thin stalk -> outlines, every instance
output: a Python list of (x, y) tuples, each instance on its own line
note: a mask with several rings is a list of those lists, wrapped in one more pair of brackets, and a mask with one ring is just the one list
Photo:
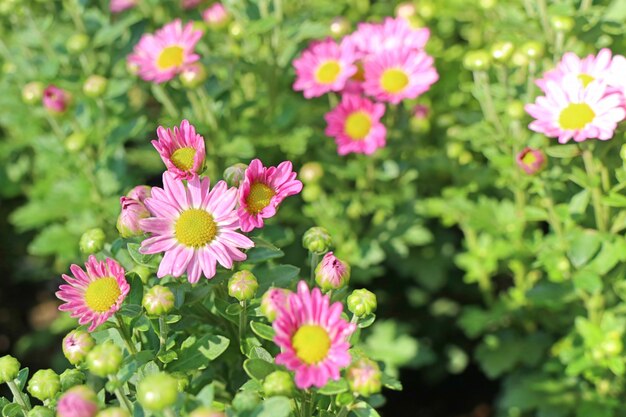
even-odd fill
[(11, 380), (6, 382), (8, 386), (14, 397), (15, 401), (19, 404), (23, 411), (25, 416), (31, 409), (30, 402), (23, 392), (20, 390), (13, 380)]
[(118, 385), (118, 381), (115, 375), (109, 375), (109, 380), (117, 387), (114, 389), (114, 393), (120, 404), (126, 408), (132, 415), (133, 411), (133, 408), (131, 403), (122, 390)]
[(191, 90), (187, 90), (186, 95), (191, 105), (195, 120), (196, 119), (199, 121), (206, 121), (204, 116), (203, 111), (202, 105), (197, 95)]
[(590, 149), (584, 149), (582, 155), (585, 168), (587, 174), (593, 183), (593, 186), (591, 190), (592, 203), (594, 211), (596, 226), (601, 233), (607, 230), (607, 224), (603, 205), (601, 201), (602, 193), (599, 184), (601, 181), (594, 165), (594, 160), (592, 152)]
[(552, 36), (551, 29), (548, 19), (547, 7), (546, 0), (537, 0), (537, 7), (539, 14), (541, 24), (546, 40), (550, 44), (552, 40)]
[(239, 316), (239, 333), (240, 349), (244, 354), (243, 350), (245, 335), (247, 324), (247, 304), (246, 300), (242, 300), (244, 301), (240, 301), (241, 308)]
[(169, 116), (174, 117), (174, 118), (178, 116), (178, 112), (175, 105), (166, 89), (162, 85), (158, 84), (153, 84), (152, 87), (155, 92), (156, 92), (155, 97), (164, 107)]
[(493, 124), (500, 135), (505, 137), (505, 132), (496, 110), (487, 74), (483, 71), (474, 71), (473, 74), (475, 87), (476, 87), (481, 97), (478, 101), (481, 106), (484, 116)]
[(315, 252), (310, 252), (310, 281), (310, 285), (313, 286), (315, 282), (315, 270), (319, 262), (319, 256), (320, 255)]
[(527, 96), (526, 102), (530, 103), (534, 101), (534, 94), (535, 80), (537, 65), (535, 61), (531, 59), (528, 66), (528, 73), (526, 90)]
[(60, 140), (64, 140), (65, 136), (65, 135), (61, 127), (56, 119), (52, 115), (47, 112), (46, 111), (46, 116), (45, 116), (55, 134)]
[(200, 100), (206, 121), (208, 123), (212, 130), (217, 130), (218, 125), (216, 117), (211, 107), (211, 98), (202, 87), (195, 89), (197, 95)]
[(349, 410), (346, 406), (342, 406), (342, 407), (337, 414), (336, 417), (346, 417), (348, 414)]
[(565, 37), (564, 31), (559, 30), (556, 32), (555, 39), (555, 43), (553, 59), (553, 63), (556, 65), (559, 59), (562, 57)]
[(132, 341), (132, 337), (128, 328), (119, 314), (115, 315), (118, 326), (118, 330), (122, 338), (125, 342), (128, 349), (131, 354), (137, 354), (137, 350)]
[(168, 324), (167, 324), (163, 315), (162, 315), (160, 316), (159, 317), (159, 331), (160, 351), (162, 352), (165, 350), (167, 342), (168, 334)]
[(591, 6), (593, 2), (593, 0), (582, 0), (581, 3), (579, 11), (584, 12), (588, 10)]

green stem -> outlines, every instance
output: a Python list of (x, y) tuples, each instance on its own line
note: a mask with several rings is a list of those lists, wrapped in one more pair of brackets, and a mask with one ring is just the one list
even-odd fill
[(31, 410), (30, 402), (23, 392), (20, 390), (13, 380), (9, 380), (11, 381), (6, 381), (7, 384), (14, 397), (15, 401), (19, 404), (23, 411), (26, 417), (27, 412)]
[(347, 416), (349, 411), (348, 407), (344, 406), (342, 406), (342, 407), (337, 414), (336, 417), (345, 417)]
[(168, 335), (168, 326), (165, 320), (164, 316), (160, 315), (162, 316), (159, 316), (159, 332), (160, 348), (160, 352), (164, 352), (166, 348), (167, 341)]
[(496, 111), (487, 72), (482, 71), (473, 71), (474, 83), (479, 93), (480, 99), (478, 100), (486, 119), (490, 121), (495, 127), (498, 132), (501, 136), (506, 136), (503, 126)]
[(60, 140), (64, 140), (65, 136), (65, 135), (61, 127), (58, 122), (54, 117), (54, 116), (47, 112), (46, 111), (46, 116), (45, 116), (53, 130), (55, 134), (58, 138)]
[(162, 85), (158, 84), (152, 84), (153, 94), (154, 92), (155, 97), (164, 107), (169, 116), (176, 118), (178, 116), (178, 112), (175, 105), (166, 89)]
[(310, 285), (314, 287), (315, 281), (315, 270), (319, 262), (319, 254), (315, 252), (310, 252), (310, 262), (311, 260), (310, 267), (311, 265), (310, 272)]
[(119, 403), (123, 406), (132, 414), (133, 412), (133, 408), (131, 403), (124, 393), (119, 385), (119, 381), (115, 375), (109, 375), (109, 380), (117, 387), (114, 389), (114, 393)]
[(128, 328), (119, 314), (115, 315), (117, 322), (118, 326), (118, 330), (120, 334), (125, 342), (128, 349), (131, 354), (135, 355), (137, 352), (135, 345), (133, 344), (132, 337)]
[(555, 39), (555, 43), (553, 59), (554, 64), (556, 65), (559, 59), (562, 57), (564, 44), (565, 36), (563, 31), (560, 30), (556, 32)]
[(588, 10), (592, 4), (594, 2), (591, 0), (582, 0), (581, 3), (579, 11), (584, 12)]
[(199, 87), (195, 91), (200, 101), (205, 118), (207, 123), (213, 131), (217, 130), (218, 125), (217, 120), (213, 111), (211, 107), (211, 99), (204, 89), (205, 88)]
[(547, 5), (545, 0), (537, 0), (537, 6), (540, 18), (542, 28), (547, 42), (551, 43), (552, 39), (551, 28), (548, 20)]
[(534, 95), (535, 79), (537, 66), (535, 60), (530, 60), (528, 67), (528, 74), (526, 90), (527, 97), (526, 101), (529, 103), (534, 101)]
[(189, 90), (187, 90), (186, 95), (188, 99), (191, 104), (193, 114), (195, 119), (199, 121), (204, 121), (204, 117), (202, 107), (202, 105), (198, 97), (193, 91)]
[(584, 166), (588, 176), (592, 182), (591, 194), (595, 220), (597, 228), (601, 232), (605, 232), (607, 229), (607, 225), (604, 208), (601, 201), (602, 195), (600, 187), (601, 180), (594, 165), (594, 160), (592, 150), (588, 148), (583, 150), (582, 154)]
[(247, 326), (247, 304), (246, 300), (240, 301), (241, 308), (239, 316), (239, 333), (240, 349), (242, 353), (245, 353), (243, 349), (244, 346), (245, 334)]

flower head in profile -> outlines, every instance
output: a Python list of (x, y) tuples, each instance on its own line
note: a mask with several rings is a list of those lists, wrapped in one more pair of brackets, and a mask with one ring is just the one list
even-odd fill
[(130, 291), (130, 287), (125, 278), (125, 271), (115, 260), (108, 258), (104, 261), (98, 261), (92, 254), (85, 264), (85, 270), (74, 264), (70, 267), (73, 277), (63, 274), (63, 278), (68, 284), (62, 284), (56, 294), (59, 299), (66, 302), (60, 306), (58, 310), (70, 312), (71, 317), (78, 318), (81, 325), (90, 323), (89, 332), (93, 330), (103, 323), (117, 311)]
[(423, 50), (430, 36), (430, 31), (426, 28), (412, 28), (406, 19), (388, 17), (381, 23), (360, 23), (354, 33), (347, 37), (347, 41), (354, 49), (356, 55), (359, 59), (386, 51), (393, 51), (403, 49), (415, 51), (419, 51)]
[(542, 169), (546, 161), (546, 159), (542, 151), (526, 147), (520, 152), (516, 155), (516, 162), (519, 167), (524, 170), (527, 174), (532, 175), (536, 173)]
[(358, 153), (371, 154), (377, 149), (385, 146), (386, 140), (386, 129), (380, 120), (384, 116), (385, 106), (381, 103), (376, 103), (356, 95), (344, 94), (339, 105), (325, 115), (327, 126), (325, 132), (329, 137), (334, 137), (338, 147), (337, 151), (339, 155), (345, 155), (349, 153)]
[(324, 40), (313, 42), (293, 63), (296, 74), (296, 80), (293, 86), (295, 91), (303, 91), (303, 95), (307, 99), (320, 96), (331, 91), (341, 91), (345, 86), (347, 80), (357, 72), (357, 68), (354, 64), (354, 56), (353, 49), (337, 43), (330, 37)]
[(286, 366), (290, 370), (295, 372), (295, 381), (297, 386), (303, 390), (312, 386), (322, 387), (330, 380), (338, 380), (340, 376), (340, 370), (350, 364), (351, 358), (348, 350), (350, 346), (347, 338), (356, 330), (355, 324), (348, 322), (341, 318), (343, 306), (338, 302), (331, 304), (328, 296), (322, 294), (317, 287), (310, 291), (305, 281), (299, 281), (297, 292), (289, 295), (287, 306), (281, 306), (273, 326), (276, 334), (274, 340), (282, 352), (276, 356), (276, 363)]
[(566, 143), (571, 139), (577, 142), (593, 139), (607, 140), (612, 138), (618, 123), (626, 117), (626, 113), (622, 105), (623, 99), (619, 93), (606, 94), (607, 86), (599, 81), (593, 81), (585, 87), (576, 76), (570, 75), (564, 77), (560, 83), (548, 81), (546, 85), (546, 95), (537, 97), (535, 103), (526, 105), (525, 109), (535, 120), (528, 125), (530, 129), (550, 137), (557, 137), (560, 143)]
[(332, 251), (325, 254), (321, 262), (317, 266), (315, 270), (315, 280), (316, 282), (324, 292), (341, 288), (347, 285), (349, 281), (351, 268), (349, 264), (336, 257)]
[(138, 0), (110, 0), (109, 7), (110, 11), (113, 13), (119, 13), (128, 9), (130, 9), (136, 6)]
[(195, 45), (202, 36), (202, 31), (195, 30), (191, 21), (183, 27), (181, 20), (177, 19), (158, 30), (153, 34), (144, 34), (128, 59), (129, 64), (138, 66), (138, 76), (147, 81), (162, 83), (170, 80), (190, 64), (198, 61), (200, 57), (194, 51)]
[(414, 51), (406, 48), (382, 52), (371, 59), (366, 60), (364, 64), (364, 75), (365, 79), (363, 86), (365, 93), (381, 101), (386, 101), (396, 104), (405, 99), (414, 99), (429, 89), (431, 85), (439, 79), (438, 74), (433, 65), (433, 58), (422, 51)]
[(157, 272), (158, 277), (169, 275), (179, 277), (186, 273), (190, 283), (197, 283), (202, 275), (210, 279), (216, 274), (217, 263), (228, 269), (233, 268), (233, 262), (245, 260), (247, 255), (240, 250), (253, 247), (254, 243), (247, 237), (237, 232), (239, 228), (239, 219), (235, 208), (237, 201), (237, 188), (228, 188), (224, 181), (219, 181), (211, 190), (209, 178), (192, 177), (186, 185), (169, 172), (164, 172), (163, 177), (163, 188), (153, 187), (151, 197), (145, 200), (145, 204), (154, 217), (140, 220), (141, 229), (153, 235), (142, 242), (140, 252), (146, 254), (165, 253)]
[(172, 129), (160, 126), (157, 130), (158, 139), (151, 142), (159, 153), (169, 172), (179, 179), (190, 179), (198, 175), (203, 168), (206, 154), (205, 147), (204, 138), (196, 132), (195, 127), (186, 120), (181, 121), (180, 128), (176, 127)]
[(259, 159), (254, 159), (245, 172), (245, 177), (239, 188), (239, 208), (237, 212), (240, 219), (241, 230), (247, 232), (263, 227), (264, 223), (263, 219), (273, 217), (282, 201), (287, 197), (299, 193), (302, 189), (302, 183), (296, 179), (297, 174), (293, 170), (291, 161), (284, 161), (276, 167), (265, 167)]
[(587, 87), (592, 81), (599, 81), (606, 84), (610, 84), (613, 63), (614, 61), (611, 50), (604, 48), (596, 55), (590, 55), (582, 59), (572, 52), (565, 53), (556, 68), (546, 72), (541, 79), (536, 80), (536, 84), (546, 93), (548, 80), (559, 83), (566, 76), (572, 76), (576, 77), (583, 87)]

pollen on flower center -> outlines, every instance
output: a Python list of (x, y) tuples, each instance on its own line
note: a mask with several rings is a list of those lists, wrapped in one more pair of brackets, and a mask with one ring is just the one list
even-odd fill
[(196, 152), (195, 148), (189, 147), (180, 148), (173, 152), (170, 158), (172, 162), (177, 168), (182, 170), (187, 171), (192, 169), (194, 165), (194, 159)]
[(308, 365), (315, 364), (326, 358), (331, 345), (331, 341), (327, 331), (319, 325), (302, 325), (292, 337), (292, 345), (298, 358), (299, 358)]
[(337, 78), (341, 71), (341, 67), (338, 61), (334, 60), (329, 60), (320, 65), (317, 70), (315, 74), (315, 78), (319, 83), (326, 84), (330, 84), (336, 81)]
[(584, 128), (589, 123), (593, 121), (595, 117), (595, 113), (589, 105), (585, 103), (571, 103), (562, 110), (559, 116), (559, 124), (562, 129), (567, 130), (576, 130)]
[(205, 246), (214, 240), (217, 234), (217, 225), (214, 220), (212, 215), (207, 211), (200, 209), (188, 209), (182, 213), (176, 222), (175, 227), (175, 235), (177, 240), (184, 245), (189, 247), (198, 248)]
[(592, 82), (596, 79), (592, 76), (584, 73), (582, 73), (578, 75), (578, 79), (582, 82), (583, 86), (586, 87)]
[(400, 92), (409, 84), (409, 79), (407, 75), (403, 70), (395, 68), (391, 68), (384, 71), (381, 77), (381, 85), (382, 89), (388, 93), (395, 94)]
[(534, 152), (527, 152), (522, 158), (522, 162), (526, 165), (531, 165), (537, 162), (537, 157)]
[(255, 214), (260, 212), (266, 207), (270, 204), (272, 197), (276, 194), (274, 190), (265, 184), (258, 182), (256, 182), (251, 185), (250, 192), (246, 200), (246, 203), (248, 207), (248, 211)]
[(345, 132), (351, 139), (356, 140), (361, 140), (365, 138), (369, 133), (372, 126), (372, 122), (371, 118), (367, 112), (361, 111), (357, 111), (350, 114), (346, 120), (345, 125)]
[(108, 311), (117, 301), (121, 293), (119, 285), (117, 281), (114, 277), (102, 277), (90, 282), (85, 293), (85, 302), (89, 308), (93, 311), (100, 313)]
[(163, 49), (159, 55), (157, 59), (156, 66), (161, 70), (165, 70), (169, 69), (173, 67), (177, 67), (182, 65), (184, 61), (184, 49), (179, 46), (170, 46)]

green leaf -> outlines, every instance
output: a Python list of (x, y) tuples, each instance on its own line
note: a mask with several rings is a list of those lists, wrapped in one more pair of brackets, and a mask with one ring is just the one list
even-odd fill
[(208, 407), (212, 405), (214, 398), (214, 392), (215, 390), (213, 384), (210, 384), (204, 387), (200, 391), (196, 396), (197, 399), (201, 402), (203, 406)]
[(258, 336), (266, 340), (273, 341), (275, 334), (273, 327), (267, 325), (259, 322), (250, 321), (250, 326), (253, 332)]
[(21, 407), (17, 404), (16, 403), (12, 403), (7, 405), (2, 408), (2, 413), (3, 417), (19, 417), (23, 416)]
[(350, 414), (351, 416), (353, 415), (357, 417), (380, 417), (379, 413), (369, 404), (364, 402), (358, 402), (352, 410)]
[(277, 366), (262, 359), (248, 359), (244, 362), (243, 367), (246, 373), (252, 378), (258, 380), (262, 380), (268, 375), (278, 369)]
[(382, 385), (391, 390), (400, 391), (402, 391), (403, 387), (401, 382), (395, 378), (385, 373), (383, 373), (382, 378)]
[(251, 417), (288, 417), (291, 412), (291, 402), (288, 398), (280, 396), (275, 396), (277, 397), (272, 397), (263, 401), (263, 403), (256, 407), (254, 411), (252, 412)]
[(580, 150), (578, 145), (571, 144), (573, 145), (563, 145), (553, 146), (546, 148), (546, 153), (550, 156), (556, 158), (572, 158), (580, 154)]
[(252, 271), (257, 278), (259, 283), (259, 288), (258, 292), (262, 293), (272, 286), (276, 287), (285, 288), (290, 287), (297, 277), (301, 269), (291, 265), (273, 265), (263, 264), (256, 267)]
[(166, 369), (170, 372), (184, 372), (194, 370), (203, 369), (207, 366), (209, 361), (214, 359), (221, 355), (229, 346), (230, 340), (222, 336), (216, 335), (206, 335), (194, 341), (190, 339), (188, 343), (183, 343), (183, 346), (178, 354), (179, 359), (169, 364)]
[(134, 24), (143, 18), (137, 14), (130, 14), (116, 23), (111, 25), (107, 24), (97, 32), (92, 41), (92, 46), (96, 48), (106, 45), (112, 45), (116, 39), (117, 39)]
[(589, 191), (585, 189), (574, 195), (571, 199), (569, 206), (569, 212), (572, 214), (583, 214), (586, 210), (589, 202), (590, 196)]
[(602, 240), (597, 232), (588, 230), (583, 231), (577, 231), (577, 232), (572, 240), (568, 252), (568, 256), (573, 265), (578, 268), (584, 265), (597, 253), (601, 246)]
[(250, 351), (248, 357), (252, 359), (256, 358), (264, 360), (268, 362), (273, 362), (273, 358), (269, 352), (263, 348), (258, 346), (254, 346)]
[(247, 251), (247, 257), (246, 261), (252, 263), (261, 262), (277, 258), (284, 256), (284, 252), (269, 242), (261, 238), (257, 237), (250, 238), (255, 242), (255, 247)]
[(230, 343), (229, 339), (223, 336), (219, 335), (213, 335), (208, 337), (206, 342), (202, 338), (201, 340), (202, 342), (198, 348), (200, 352), (209, 360), (213, 360), (220, 356), (228, 347)]
[(126, 317), (130, 317), (133, 318), (139, 316), (142, 312), (143, 310), (141, 305), (131, 304), (124, 304), (120, 310), (120, 314)]
[(139, 253), (140, 244), (136, 243), (129, 242), (127, 245), (128, 252), (132, 259), (137, 263), (141, 265), (147, 266), (151, 266), (150, 263), (155, 259), (156, 255), (147, 255)]
[(592, 271), (591, 271), (586, 268), (576, 272), (573, 276), (573, 281), (575, 288), (583, 291), (587, 293), (594, 294), (600, 292), (602, 289), (602, 281), (600, 277)]
[(29, 372), (29, 368), (24, 368), (19, 371), (19, 372), (16, 379), (17, 379), (17, 384), (16, 384), (19, 389), (19, 390), (23, 391), (26, 385), (27, 379), (28, 381)]
[(345, 392), (347, 392), (349, 388), (348, 383), (345, 379), (340, 379), (335, 381), (333, 380), (329, 381), (325, 386), (319, 389), (319, 393), (325, 395), (336, 395)]
[(359, 328), (366, 328), (370, 326), (374, 323), (376, 319), (376, 315), (372, 313), (359, 320), (358, 325)]

